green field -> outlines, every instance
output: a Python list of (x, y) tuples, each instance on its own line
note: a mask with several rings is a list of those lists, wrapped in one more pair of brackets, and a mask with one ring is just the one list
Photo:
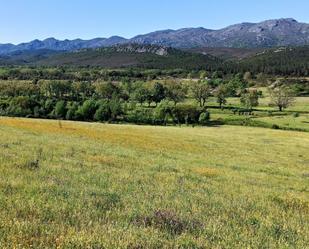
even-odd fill
[(309, 248), (309, 133), (236, 126), (204, 127), (167, 127), (122, 125), (10, 118), (0, 118), (0, 248)]

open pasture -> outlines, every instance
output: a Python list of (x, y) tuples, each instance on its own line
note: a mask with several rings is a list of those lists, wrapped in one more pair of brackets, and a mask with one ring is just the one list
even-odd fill
[(204, 127), (167, 127), (106, 124), (11, 118), (0, 118), (0, 243), (2, 248), (195, 248), (307, 248), (309, 240), (309, 133), (236, 126)]

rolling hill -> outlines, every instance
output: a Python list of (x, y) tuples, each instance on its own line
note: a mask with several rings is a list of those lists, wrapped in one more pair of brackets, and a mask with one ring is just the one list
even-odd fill
[(292, 75), (298, 76), (299, 75), (309, 75), (309, 46), (305, 46), (301, 47), (282, 47), (273, 49), (265, 50), (255, 55), (242, 60), (238, 64), (239, 68), (240, 68), (244, 71), (248, 71), (263, 72), (269, 74)]
[(203, 48), (198, 48), (188, 49), (187, 51), (195, 53), (198, 53), (206, 55), (211, 55), (220, 58), (224, 60), (232, 60), (236, 59), (237, 60), (247, 58), (255, 55), (260, 52), (262, 52), (266, 49), (260, 48), (238, 48), (218, 47), (201, 47)]
[(0, 64), (9, 64), (49, 66), (98, 66), (108, 68), (136, 67), (143, 68), (172, 69), (178, 68), (195, 69), (206, 68), (210, 70), (213, 68), (218, 67), (223, 61), (213, 56), (187, 52), (181, 50), (152, 45), (125, 44), (106, 48), (88, 49), (84, 49), (76, 52), (56, 53), (48, 51), (45, 52), (45, 56), (38, 57), (35, 52), (22, 53), (16, 57), (16, 55), (4, 57), (0, 58)]

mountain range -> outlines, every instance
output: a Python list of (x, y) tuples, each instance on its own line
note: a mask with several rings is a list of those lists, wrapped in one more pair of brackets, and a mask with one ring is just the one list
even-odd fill
[(291, 18), (283, 18), (279, 19), (269, 20), (258, 23), (244, 23), (232, 25), (222, 29), (216, 30), (208, 29), (200, 27), (198, 28), (186, 28), (175, 30), (170, 29), (166, 30), (157, 31), (142, 35), (138, 35), (130, 39), (128, 39), (118, 36), (113, 36), (109, 38), (97, 38), (89, 40), (76, 39), (74, 40), (58, 40), (54, 38), (49, 38), (41, 41), (36, 40), (26, 43), (22, 43), (17, 45), (11, 44), (0, 44), (0, 55), (4, 55), (21, 51), (33, 51), (37, 50), (44, 51), (48, 50), (53, 51), (75, 51), (83, 49), (105, 47), (128, 43), (157, 45), (176, 48), (185, 49), (212, 47), (241, 48), (265, 48), (281, 46), (300, 46), (309, 44), (309, 24), (305, 23), (301, 23)]

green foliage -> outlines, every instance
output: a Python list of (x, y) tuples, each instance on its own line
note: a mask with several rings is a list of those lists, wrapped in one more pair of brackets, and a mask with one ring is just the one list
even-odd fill
[(96, 101), (92, 99), (88, 99), (90, 100), (86, 100), (81, 106), (80, 105), (77, 111), (77, 115), (79, 119), (87, 121), (88, 120), (92, 120), (96, 111), (97, 108)]
[(175, 105), (180, 102), (184, 100), (186, 96), (188, 90), (185, 85), (180, 82), (171, 81), (167, 81), (166, 83), (165, 81), (166, 91), (166, 95), (169, 100), (173, 101)]
[(108, 101), (100, 101), (100, 102), (96, 104), (99, 106), (95, 113), (94, 118), (94, 120), (99, 121), (109, 121), (111, 118), (111, 112), (110, 105)]
[(295, 95), (293, 91), (289, 88), (285, 86), (280, 86), (278, 87), (273, 89), (269, 88), (269, 92), (271, 100), (270, 105), (275, 106), (276, 106), (280, 109), (278, 110), (281, 111), (291, 105), (294, 101), (294, 97)]
[(129, 123), (144, 124), (153, 124), (156, 122), (154, 112), (154, 110), (149, 108), (141, 107), (137, 107), (126, 115), (126, 121), (131, 122)]
[(101, 82), (97, 83), (95, 87), (96, 87), (95, 91), (99, 98), (101, 98), (111, 100), (113, 96), (118, 96), (120, 93), (120, 89), (114, 84), (110, 82)]
[(174, 106), (171, 111), (172, 111), (173, 118), (175, 123), (182, 124), (196, 124), (199, 122), (199, 118), (200, 114), (202, 111), (201, 109), (196, 107), (197, 106), (183, 105), (176, 105), (178, 106)]
[(309, 69), (309, 46), (304, 46), (302, 47), (294, 47), (276, 48), (264, 51), (264, 52), (240, 61), (238, 67), (242, 72), (250, 71), (257, 74), (260, 73), (274, 75), (278, 75), (309, 76)]
[(109, 106), (111, 115), (111, 119), (115, 121), (116, 120), (118, 116), (123, 114), (123, 110), (121, 101), (118, 97), (114, 96), (109, 103)]
[(227, 86), (226, 86), (222, 84), (221, 86), (220, 84), (216, 90), (215, 94), (217, 103), (219, 104), (220, 108), (227, 103), (227, 102), (226, 98), (228, 94), (228, 90)]
[(66, 107), (66, 103), (63, 101), (58, 101), (56, 104), (54, 111), (54, 113), (57, 119), (58, 118), (65, 118), (66, 116), (67, 111)]
[(210, 119), (210, 113), (207, 111), (203, 112), (202, 112), (199, 117), (199, 123), (202, 125), (207, 125)]
[(160, 102), (166, 98), (166, 90), (164, 86), (160, 83), (156, 82), (153, 87), (152, 95), (152, 99), (156, 104)]
[(254, 90), (246, 90), (241, 94), (240, 101), (242, 105), (246, 107), (246, 109), (252, 109), (252, 107), (255, 107), (259, 105), (258, 98), (259, 100), (259, 95), (258, 91)]
[(196, 81), (198, 82), (193, 82), (190, 84), (193, 97), (199, 104), (200, 108), (201, 107), (205, 106), (206, 102), (210, 95), (211, 90), (209, 85), (207, 82), (201, 81)]
[(78, 117), (78, 104), (75, 102), (68, 102), (66, 107), (67, 111), (65, 119), (66, 118), (68, 120), (76, 120)]
[(241, 74), (237, 74), (228, 82), (227, 87), (227, 89), (229, 96), (239, 96), (242, 91), (248, 87), (248, 85), (246, 81), (243, 78)]

